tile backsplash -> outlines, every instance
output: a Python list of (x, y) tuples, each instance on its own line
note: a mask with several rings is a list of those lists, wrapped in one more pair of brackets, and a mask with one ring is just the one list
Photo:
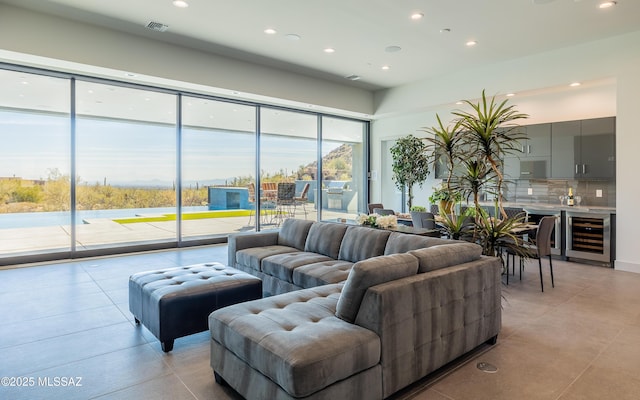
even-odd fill
[[(506, 186), (504, 192), (504, 199), (509, 202), (528, 203), (543, 203), (555, 205), (561, 205), (559, 196), (567, 196), (570, 187), (572, 187), (575, 201), (577, 206), (578, 195), (580, 198), (580, 206), (587, 206), (616, 207), (616, 185), (615, 181), (556, 180), (550, 180), (540, 179), (538, 180), (517, 180), (509, 182)], [(562, 204), (566, 204), (566, 199)]]

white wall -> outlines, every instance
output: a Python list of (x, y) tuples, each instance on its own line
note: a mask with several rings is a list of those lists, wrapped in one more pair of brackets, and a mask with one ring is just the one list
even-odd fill
[[(509, 101), (520, 111), (532, 115), (525, 124), (617, 115), (617, 247), (616, 268), (640, 272), (640, 253), (637, 249), (636, 231), (640, 224), (640, 213), (635, 209), (640, 198), (636, 162), (640, 148), (640, 139), (635, 124), (640, 107), (640, 32), (633, 33), (574, 47), (536, 55), (484, 68), (456, 73), (376, 93), (376, 119), (372, 125), (372, 169), (380, 169), (380, 142), (391, 137), (399, 137), (411, 133), (424, 136), (419, 127), (434, 126), (436, 111), (445, 120), (451, 110), (459, 107), (454, 104), (458, 99), (477, 99), (484, 88), (489, 95), (513, 92), (519, 94)], [(378, 201), (384, 189), (378, 182), (372, 182), (372, 201)], [(432, 179), (426, 183), (419, 196), (426, 200), (431, 188), (436, 182)], [(584, 82), (583, 86), (569, 89), (568, 84), (574, 81)]]
[[(310, 104), (344, 112), (373, 114), (373, 101), (371, 92), (364, 90), (233, 59), (223, 57), (193, 49), (165, 43), (150, 39), (6, 5), (0, 4), (0, 61), (14, 62), (78, 73), (89, 73), (93, 75), (143, 83), (148, 78), (150, 83), (185, 88), (232, 97), (235, 91), (251, 94), (250, 98), (270, 103), (270, 98), (280, 104), (288, 105), (285, 100), (304, 105)], [(122, 70), (140, 75), (135, 78), (126, 77)]]

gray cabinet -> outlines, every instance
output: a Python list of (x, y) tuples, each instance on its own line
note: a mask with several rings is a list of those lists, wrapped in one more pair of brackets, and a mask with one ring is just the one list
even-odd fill
[(552, 151), (551, 164), (551, 177), (561, 179), (615, 179), (615, 117), (610, 117), (586, 120), (552, 123), (552, 136), (551, 147)]
[(543, 179), (549, 177), (550, 168), (551, 146), (551, 124), (548, 123), (544, 124), (537, 124), (524, 127), (527, 139), (521, 143), (521, 147), (520, 151), (506, 156), (504, 160), (504, 174), (507, 179)]
[[(580, 152), (581, 156), (579, 168), (579, 178), (588, 179), (615, 179), (615, 117), (586, 120), (582, 120), (582, 128), (580, 142)], [(574, 148), (578, 145), (574, 143)]]

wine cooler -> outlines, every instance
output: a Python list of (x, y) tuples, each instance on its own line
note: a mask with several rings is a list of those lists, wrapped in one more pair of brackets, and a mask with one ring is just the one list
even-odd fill
[(565, 256), (589, 260), (599, 261), (610, 264), (612, 259), (611, 248), (611, 216), (607, 214), (579, 213), (574, 212), (566, 212), (566, 249)]

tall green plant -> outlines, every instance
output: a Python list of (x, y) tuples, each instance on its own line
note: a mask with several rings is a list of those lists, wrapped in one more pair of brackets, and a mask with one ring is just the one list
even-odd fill
[(496, 177), (496, 186), (495, 191), (498, 197), (498, 205), (502, 216), (506, 219), (507, 215), (502, 204), (502, 187), (504, 180), (502, 169), (502, 160), (504, 155), (516, 152), (520, 146), (520, 142), (526, 139), (526, 135), (522, 132), (515, 129), (516, 125), (512, 122), (529, 116), (515, 110), (513, 105), (507, 106), (507, 99), (497, 104), (495, 96), (488, 100), (483, 89), (481, 101), (476, 104), (468, 100), (463, 101), (471, 107), (472, 111), (454, 111), (452, 114), (458, 117), (458, 122), (464, 131), (463, 142), (469, 150), (469, 156), (486, 160)]
[(427, 178), (429, 173), (429, 160), (427, 152), (427, 145), (424, 140), (409, 134), (408, 136), (398, 139), (395, 144), (391, 147), (393, 179), (399, 190), (404, 190), (405, 186), (408, 190), (408, 196), (407, 203), (408, 209), (411, 209), (413, 198), (413, 188), (417, 183), (421, 186)]

